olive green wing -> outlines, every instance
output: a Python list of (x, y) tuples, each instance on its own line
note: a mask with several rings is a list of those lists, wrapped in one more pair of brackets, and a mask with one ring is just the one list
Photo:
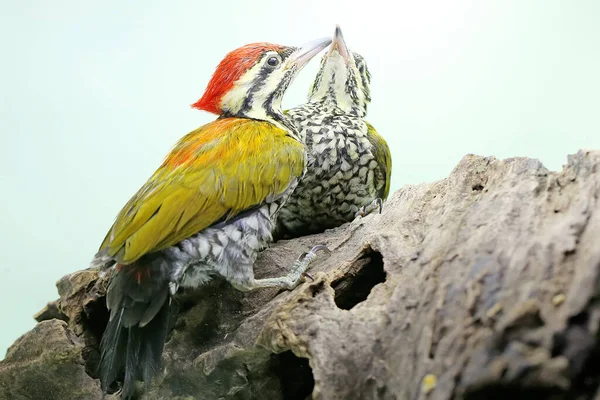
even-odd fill
[(385, 200), (389, 194), (391, 181), (392, 161), (391, 153), (387, 143), (383, 137), (379, 134), (371, 124), (365, 121), (368, 128), (367, 137), (372, 146), (372, 151), (378, 164), (380, 169), (382, 170), (385, 181), (383, 186), (379, 193), (382, 200)]
[(99, 250), (122, 264), (131, 264), (144, 255), (167, 248), (223, 219), (229, 218), (264, 203), (268, 198), (283, 193), (294, 179), (302, 175), (305, 162), (304, 150), (302, 144), (288, 136), (286, 132), (267, 122), (246, 119), (228, 118), (210, 123), (187, 135), (175, 146), (162, 165), (120, 212)]

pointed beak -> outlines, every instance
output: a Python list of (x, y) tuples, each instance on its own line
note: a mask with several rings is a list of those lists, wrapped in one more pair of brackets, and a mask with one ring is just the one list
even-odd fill
[(332, 41), (330, 38), (322, 38), (310, 42), (303, 45), (298, 48), (289, 56), (287, 61), (288, 65), (288, 68), (294, 67), (300, 70), (309, 61), (317, 54), (322, 50), (326, 48)]
[(349, 51), (344, 40), (340, 26), (336, 24), (336, 27), (332, 42), (329, 53), (330, 55), (333, 51), (337, 50), (342, 57), (346, 60), (350, 59)]

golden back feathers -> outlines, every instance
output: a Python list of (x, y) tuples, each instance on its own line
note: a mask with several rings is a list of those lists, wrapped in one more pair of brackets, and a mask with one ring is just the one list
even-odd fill
[(302, 177), (305, 165), (304, 146), (285, 131), (268, 122), (241, 118), (222, 118), (203, 126), (183, 137), (174, 147), (163, 163), (141, 189), (134, 195), (120, 212), (100, 247), (100, 251), (107, 249), (109, 255), (121, 264), (131, 264), (144, 255), (170, 247), (219, 221), (232, 217), (250, 208), (263, 204), (269, 196), (275, 196), (284, 192), (295, 178)]

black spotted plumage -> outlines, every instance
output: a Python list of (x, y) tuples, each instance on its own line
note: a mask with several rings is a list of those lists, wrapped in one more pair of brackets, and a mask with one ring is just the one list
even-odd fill
[(310, 103), (288, 111), (288, 116), (294, 121), (306, 143), (308, 154), (307, 172), (292, 195), (279, 213), (276, 237), (294, 237), (321, 232), (327, 229), (336, 227), (353, 219), (360, 208), (369, 204), (378, 198), (384, 199), (388, 196), (391, 165), (391, 157), (385, 142), (366, 121), (355, 115), (350, 115), (338, 108), (333, 108), (321, 103)]
[(308, 160), (306, 173), (278, 215), (275, 239), (296, 237), (320, 232), (353, 220), (361, 208), (369, 205), (377, 199), (385, 200), (389, 192), (391, 171), (391, 155), (385, 139), (364, 119), (371, 99), (369, 86), (371, 77), (363, 57), (348, 50), (338, 26), (330, 49), (323, 57), (320, 68), (311, 87), (308, 103), (286, 111), (287, 117), (294, 123), (306, 145)]

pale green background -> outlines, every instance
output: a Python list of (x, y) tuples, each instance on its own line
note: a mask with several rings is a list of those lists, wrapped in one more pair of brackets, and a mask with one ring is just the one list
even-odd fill
[[(180, 136), (215, 117), (189, 107), (201, 94), (216, 64), (231, 49), (254, 40), (294, 45), (333, 33), (335, 23), (340, 23), (349, 46), (367, 58), (373, 77), (373, 99), (368, 118), (389, 142), (394, 159), (392, 188), (444, 178), (467, 152), (500, 157), (525, 156), (540, 158), (549, 169), (560, 169), (568, 154), (583, 148), (600, 148), (600, 1), (589, 0), (388, 2), (266, 1), (23, 1), (2, 1), (0, 28), (1, 54), (0, 72), (1, 202), (0, 302), (1, 306), (0, 352), (33, 325), (32, 315), (57, 296), (54, 283), (61, 275), (86, 267), (117, 212), (160, 163), (163, 156)], [(319, 63), (313, 61), (296, 81), (285, 100), (286, 107), (302, 102)]]

